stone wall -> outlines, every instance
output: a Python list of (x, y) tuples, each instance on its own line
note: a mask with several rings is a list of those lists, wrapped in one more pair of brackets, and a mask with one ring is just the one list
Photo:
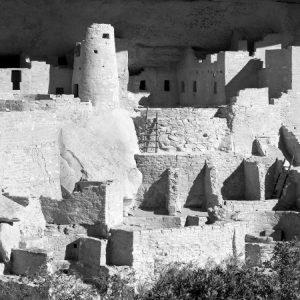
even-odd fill
[(123, 199), (119, 192), (119, 187), (110, 181), (102, 182), (93, 182), (86, 181), (82, 182), (78, 182), (75, 187), (76, 191), (67, 198), (60, 201), (55, 201), (45, 198), (41, 199), (42, 210), (47, 222), (57, 224), (88, 224), (92, 225), (96, 223), (102, 225), (105, 231), (109, 227), (122, 223), (123, 219)]
[[(2, 93), (7, 92), (11, 92), (20, 93), (18, 92), (27, 93), (46, 94), (49, 92), (50, 72), (50, 66), (44, 62), (32, 61), (30, 69), (22, 68), (14, 68), (0, 69), (0, 88)], [(21, 73), (20, 89), (18, 90), (13, 90), (12, 77), (12, 71), (18, 71)]]
[[(251, 154), (253, 147), (253, 143), (256, 138), (264, 138), (269, 146), (278, 146), (279, 136), (279, 130), (281, 126), (281, 118), (280, 105), (269, 105), (268, 94), (268, 88), (262, 89), (248, 89), (240, 91), (238, 97), (234, 98), (231, 108), (232, 112), (228, 114), (232, 135), (233, 149), (236, 153)], [(264, 119), (264, 123), (260, 121)]]
[(208, 225), (179, 228), (155, 230), (138, 230), (134, 231), (116, 230), (112, 230), (112, 235), (109, 243), (110, 258), (108, 263), (119, 265), (130, 265), (137, 271), (145, 275), (162, 265), (172, 262), (184, 262), (186, 263), (191, 261), (202, 266), (210, 259), (218, 263), (225, 259), (234, 255), (234, 253), (244, 256), (245, 252), (244, 248), (245, 244), (244, 239), (247, 228), (247, 224), (240, 222), (234, 222), (232, 223), (221, 223), (214, 225)]
[[(218, 109), (209, 108), (205, 109), (189, 108), (173, 108), (171, 109), (152, 109), (148, 110), (149, 125), (150, 129), (157, 112), (158, 114), (158, 130), (159, 150), (165, 151), (178, 152), (204, 152), (216, 150), (221, 150), (230, 148), (230, 144), (229, 131), (226, 120), (222, 118), (214, 117)], [(135, 118), (136, 127), (138, 127), (138, 134), (143, 131), (144, 120), (146, 111), (142, 111), (141, 118)]]
[(61, 199), (59, 158), (58, 135), (57, 122), (54, 115), (40, 111), (34, 112), (9, 112), (1, 113), (0, 124), (1, 129), (0, 138), (1, 168), (0, 176), (1, 180), (1, 188), (11, 195), (28, 197), (33, 196), (38, 197), (43, 196), (57, 199)]
[[(143, 105), (153, 107), (173, 107), (179, 104), (178, 94), (178, 90), (176, 72), (176, 68), (174, 67), (146, 68), (141, 74), (130, 76), (129, 84), (128, 88), (130, 92), (136, 93), (145, 92), (149, 92), (150, 96), (146, 99), (144, 101)], [(165, 82), (167, 79), (169, 82), (169, 90), (165, 90)], [(144, 81), (145, 85), (145, 89), (140, 88), (141, 81)]]
[(258, 78), (258, 72), (262, 67), (262, 63), (261, 61), (250, 56), (249, 55), (248, 51), (239, 51), (235, 52), (231, 51), (227, 51), (222, 53), (224, 57), (224, 64), (225, 90), (227, 103), (230, 103), (231, 98), (238, 95), (238, 92), (243, 89), (250, 88), (257, 88), (259, 83)]
[[(205, 155), (203, 154), (185, 155), (151, 154), (135, 155), (137, 166), (143, 175), (143, 182), (139, 189), (137, 197), (138, 205), (150, 208), (161, 207), (166, 207), (168, 193), (168, 174), (167, 169), (172, 168), (178, 169), (177, 174), (178, 174), (177, 199), (179, 207), (185, 206), (206, 209), (207, 206), (215, 205), (225, 200), (254, 200), (270, 199), (273, 189), (277, 167), (273, 158), (255, 157), (257, 158), (248, 158), (245, 162), (243, 157), (235, 154), (222, 152), (213, 152)], [(249, 180), (246, 169), (248, 164), (257, 166), (254, 175), (257, 180), (253, 183), (252, 188), (257, 192), (254, 196), (248, 189), (245, 189), (245, 185)], [(215, 198), (217, 202), (210, 203), (210, 198)]]
[(266, 50), (266, 63), (267, 81), (267, 85), (269, 88), (269, 98), (276, 98), (280, 97), (281, 93), (287, 92), (287, 90), (292, 88), (292, 52), (290, 47), (286, 49), (274, 50)]

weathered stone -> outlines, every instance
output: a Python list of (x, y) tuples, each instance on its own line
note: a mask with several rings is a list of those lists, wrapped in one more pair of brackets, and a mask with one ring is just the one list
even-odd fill
[(11, 254), (11, 250), (16, 247), (18, 247), (21, 240), (20, 231), (19, 227), (17, 225), (13, 225), (7, 224), (2, 223), (1, 225), (0, 223), (0, 256), (1, 254), (0, 260), (6, 262), (6, 263), (10, 260)]
[(118, 190), (119, 186), (111, 181), (101, 182), (96, 182), (84, 181), (77, 184), (77, 190), (72, 194), (70, 199), (64, 199), (61, 201), (57, 201), (50, 199), (41, 199), (42, 209), (46, 219), (49, 223), (64, 224), (92, 224), (99, 223), (106, 226), (110, 226), (122, 223), (123, 217), (123, 200)]
[(12, 200), (2, 195), (0, 195), (0, 223), (3, 222), (15, 222), (20, 221), (20, 217), (22, 217), (23, 216), (25, 211), (24, 210), (23, 206), (22, 206), (18, 204)]
[(50, 262), (52, 259), (52, 253), (45, 250), (31, 248), (33, 249), (12, 249), (12, 263), (11, 270), (13, 274), (22, 275), (32, 275), (41, 272), (45, 271), (50, 272), (51, 270)]

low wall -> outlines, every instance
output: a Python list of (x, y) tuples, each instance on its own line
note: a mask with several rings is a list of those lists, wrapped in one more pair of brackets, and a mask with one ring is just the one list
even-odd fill
[[(254, 200), (246, 192), (245, 185), (246, 181), (245, 174), (245, 165), (243, 156), (218, 151), (204, 154), (175, 155), (167, 154), (143, 154), (135, 155), (137, 166), (143, 175), (143, 182), (138, 192), (137, 199), (138, 205), (148, 208), (159, 207), (166, 207), (166, 203), (168, 195), (168, 168), (176, 168), (178, 173), (178, 184), (177, 189), (179, 205), (184, 206), (206, 209), (207, 205), (211, 206), (210, 199), (211, 196), (215, 196), (219, 204), (224, 200)], [(257, 166), (257, 173), (253, 174), (259, 179), (255, 181), (257, 193), (257, 200), (269, 199), (273, 190), (275, 174), (274, 159), (265, 157), (254, 157), (246, 160)], [(206, 169), (210, 169), (209, 173)]]
[(179, 228), (155, 230), (138, 230), (134, 231), (116, 230), (112, 230), (109, 247), (110, 256), (109, 263), (116, 265), (126, 265), (133, 266), (136, 271), (146, 274), (163, 264), (174, 262), (194, 262), (203, 266), (210, 258), (218, 263), (227, 258), (237, 254), (245, 255), (245, 244), (244, 239), (247, 228), (247, 223), (241, 222), (232, 222), (230, 223), (220, 223), (213, 225), (208, 225)]
[[(230, 148), (229, 130), (225, 119), (214, 117), (218, 109), (210, 108), (170, 108), (166, 109), (148, 109), (148, 118), (150, 127), (156, 117), (156, 112), (158, 115), (158, 126), (159, 148), (161, 151), (198, 152), (204, 152), (219, 149), (226, 149)], [(141, 118), (134, 119), (139, 131), (143, 131), (144, 120), (146, 112), (145, 110), (141, 112)]]

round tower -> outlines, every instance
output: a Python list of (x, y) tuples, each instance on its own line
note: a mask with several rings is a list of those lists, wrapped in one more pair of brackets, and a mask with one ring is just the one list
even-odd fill
[(85, 40), (82, 45), (81, 70), (81, 74), (79, 94), (81, 101), (91, 101), (96, 108), (105, 109), (112, 109), (119, 106), (119, 87), (117, 62), (115, 46), (114, 29), (111, 25), (105, 24), (92, 24), (87, 30)]

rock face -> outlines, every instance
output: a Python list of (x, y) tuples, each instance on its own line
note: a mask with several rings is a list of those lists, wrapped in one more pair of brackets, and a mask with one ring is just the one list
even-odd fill
[(127, 198), (132, 198), (141, 182), (141, 175), (136, 168), (134, 157), (134, 153), (139, 152), (137, 144), (137, 139), (133, 123), (127, 112), (123, 110), (99, 112), (97, 116), (92, 117), (83, 125), (68, 124), (62, 127), (60, 138), (61, 164), (61, 184), (64, 189), (70, 193), (74, 190), (75, 185), (82, 177), (84, 172), (87, 180), (98, 181), (112, 180), (122, 183), (120, 192)]
[[(125, 40), (129, 40), (133, 45), (138, 44), (149, 46), (194, 46), (209, 49), (227, 49), (230, 43), (230, 38), (234, 30), (238, 29), (243, 38), (258, 39), (267, 33), (293, 31), (299, 24), (299, 5), (281, 3), (285, 1), (263, 1), (241, 0), (221, 1), (149, 0), (145, 1), (133, 0), (121, 2), (117, 0), (108, 1), (104, 0), (77, 0), (71, 1), (67, 0), (41, 1), (36, 2), (21, 0), (13, 0), (11, 1), (2, 1), (0, 5), (0, 23), (1, 29), (0, 38), (2, 42), (1, 49), (2, 53), (19, 53), (21, 49), (31, 55), (60, 55), (72, 49), (76, 42), (83, 40), (86, 28), (93, 22), (112, 24), (116, 30), (116, 36)], [(139, 61), (144, 51), (134, 54), (130, 58), (131, 63)], [(118, 48), (122, 48), (121, 44)]]

